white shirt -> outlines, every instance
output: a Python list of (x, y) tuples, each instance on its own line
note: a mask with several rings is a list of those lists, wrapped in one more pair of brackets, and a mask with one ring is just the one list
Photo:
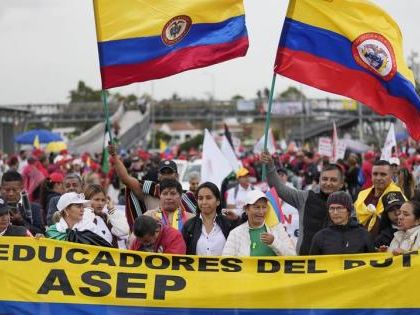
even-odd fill
[(250, 184), (247, 189), (243, 188), (240, 184), (239, 187), (237, 194), (235, 199), (235, 192), (236, 186), (228, 190), (227, 193), (226, 204), (229, 205), (234, 205), (235, 207), (234, 211), (237, 216), (241, 216), (243, 212), (244, 212), (243, 207), (245, 204), (246, 197), (247, 193), (248, 192), (253, 190)]
[[(209, 234), (207, 232), (204, 223), (202, 225), (202, 232), (196, 246), (196, 255), (205, 256), (221, 256), (222, 252), (225, 245), (226, 239), (221, 229), (218, 225), (214, 219), (213, 223), (213, 227)], [(200, 219), (202, 220), (201, 214)]]

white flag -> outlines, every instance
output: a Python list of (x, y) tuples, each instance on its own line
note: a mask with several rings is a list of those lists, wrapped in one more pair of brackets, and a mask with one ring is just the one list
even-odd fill
[(201, 182), (205, 182), (208, 181), (214, 183), (220, 189), (223, 181), (233, 170), (233, 169), (229, 162), (225, 157), (217, 145), (213, 137), (210, 132), (206, 128), (203, 144), (202, 164), (201, 175)]
[(396, 138), (395, 133), (394, 124), (392, 123), (389, 129), (383, 148), (381, 154), (381, 160), (389, 161), (389, 160), (392, 156), (392, 148), (397, 146)]
[[(276, 152), (276, 148), (273, 134), (271, 128), (270, 128), (268, 132), (267, 149), (270, 154), (274, 154)], [(264, 141), (265, 135), (263, 135), (255, 145), (254, 148), (254, 153), (256, 153), (258, 154), (263, 152), (264, 150)]]
[(225, 157), (229, 162), (235, 172), (242, 166), (241, 162), (238, 160), (233, 149), (225, 135), (223, 135), (221, 147), (221, 151)]

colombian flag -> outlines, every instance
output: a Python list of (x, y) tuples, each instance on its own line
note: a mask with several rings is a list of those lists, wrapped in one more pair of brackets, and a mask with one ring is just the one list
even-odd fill
[(379, 7), (366, 0), (290, 0), (288, 11), (284, 24), (275, 63), (275, 72), (308, 85), (330, 92), (346, 96), (362, 102), (381, 115), (393, 115), (405, 122), (412, 137), (420, 140), (420, 99), (415, 90), (413, 74), (405, 64), (403, 52), (402, 37), (399, 27), (393, 19)]
[(103, 89), (126, 85), (132, 83), (161, 78), (191, 69), (203, 67), (245, 55), (248, 48), (248, 39), (242, 0), (197, 0), (191, 1), (169, 0), (94, 0), (96, 27)]

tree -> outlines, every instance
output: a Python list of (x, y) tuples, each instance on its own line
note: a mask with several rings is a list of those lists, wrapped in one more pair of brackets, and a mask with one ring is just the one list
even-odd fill
[(268, 100), (270, 96), (270, 88), (269, 90), (266, 86), (263, 91), (264, 97)]
[[(85, 84), (84, 81), (79, 81), (76, 89), (70, 91), (70, 103), (78, 103), (97, 102), (101, 102), (102, 100), (102, 91), (100, 90), (95, 90)], [(109, 92), (106, 91), (108, 97), (109, 93)]]
[(199, 134), (193, 138), (181, 144), (180, 145), (180, 151), (187, 151), (191, 149), (192, 148), (198, 149), (202, 144), (204, 140), (204, 134)]
[(181, 101), (181, 99), (179, 95), (175, 92), (174, 92), (171, 97), (171, 100), (174, 101)]
[(299, 101), (306, 100), (306, 96), (297, 88), (293, 86), (289, 86), (288, 89), (279, 94), (277, 98), (280, 100), (295, 101)]
[(239, 94), (235, 95), (230, 99), (233, 101), (243, 100), (245, 98), (241, 95), (237, 95)]

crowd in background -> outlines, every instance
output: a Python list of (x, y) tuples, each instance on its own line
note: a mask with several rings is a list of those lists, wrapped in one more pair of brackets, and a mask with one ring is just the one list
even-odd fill
[[(345, 159), (330, 163), (329, 157), (321, 156), (314, 150), (289, 150), (285, 152), (255, 154), (251, 151), (241, 153), (241, 169), (226, 178), (219, 189), (216, 183), (201, 182), (199, 173), (191, 174), (189, 190), (183, 190), (179, 181), (177, 165), (171, 158), (190, 160), (201, 158), (198, 151), (182, 152), (176, 157), (139, 150), (116, 152), (115, 146), (108, 147), (110, 168), (104, 173), (102, 155), (85, 154), (78, 156), (64, 150), (58, 154), (48, 154), (39, 149), (21, 151), (15, 155), (2, 155), (0, 161), (0, 235), (45, 237), (66, 241), (135, 250), (182, 254), (247, 256), (343, 254), (384, 251), (400, 254), (420, 248), (420, 207), (418, 191), (420, 180), (420, 149), (415, 143), (399, 145), (388, 161), (380, 160), (380, 152), (370, 151), (360, 154), (347, 152)], [(272, 188), (282, 212), (287, 206), (295, 210), (299, 226), (296, 233), (291, 232), (277, 212), (277, 220), (273, 219), (273, 200), (265, 193)], [(263, 164), (267, 169), (267, 185), (261, 178)]]

